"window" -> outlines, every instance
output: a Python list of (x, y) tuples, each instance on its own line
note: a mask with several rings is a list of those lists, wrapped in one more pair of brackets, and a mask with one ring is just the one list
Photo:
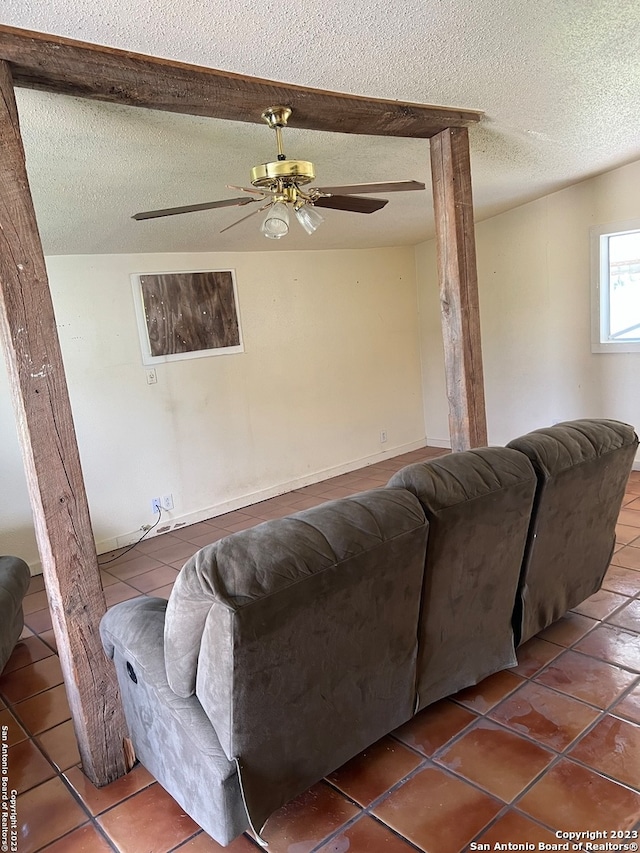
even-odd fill
[(640, 220), (633, 221), (603, 226), (596, 226), (591, 229), (592, 304), (592, 352), (640, 352)]

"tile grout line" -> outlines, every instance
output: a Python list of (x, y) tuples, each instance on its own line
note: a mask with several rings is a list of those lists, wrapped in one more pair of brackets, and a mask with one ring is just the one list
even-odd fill
[(44, 845), (36, 849), (33, 853), (46, 853), (47, 849), (54, 845), (59, 843), (77, 831), (88, 826), (92, 826), (101, 839), (107, 843), (112, 853), (121, 853), (95, 820), (91, 819), (89, 821), (81, 824), (55, 839), (50, 840)]
[(420, 772), (425, 769), (429, 761), (424, 755), (419, 765), (371, 801), (368, 806), (363, 806), (326, 777), (321, 780), (359, 809), (359, 813), (341, 825), (311, 849), (310, 853), (315, 853), (334, 838), (351, 827), (365, 815), (369, 816), (403, 840), (412, 848), (423, 853), (422, 849), (414, 844), (372, 813), (372, 809), (381, 803), (389, 796)]
[(564, 758), (583, 768), (589, 770), (630, 791), (636, 794), (640, 794), (640, 784), (637, 788), (627, 782), (625, 782), (612, 776), (605, 772), (585, 763), (579, 759), (567, 754)]
[[(67, 790), (88, 818), (88, 820), (73, 828), (57, 838), (48, 840), (45, 844), (38, 848), (34, 853), (38, 853), (41, 850), (65, 837), (65, 836), (90, 823), (95, 825), (95, 821), (88, 808), (69, 783), (64, 775), (65, 771), (61, 770), (49, 756), (31, 731), (24, 724), (19, 718), (18, 722), (27, 734), (27, 739), (53, 769), (54, 775), (49, 779), (44, 780), (24, 790), (18, 795), (18, 799), (28, 793), (55, 779), (60, 779)], [(118, 853), (117, 849), (111, 845), (115, 852)], [(43, 731), (49, 731), (49, 729)]]
[(462, 850), (468, 850), (471, 844), (480, 840), (483, 835), (492, 828), (511, 812), (513, 812), (532, 822), (541, 828), (554, 834), (555, 830), (551, 828), (536, 818), (520, 810), (511, 803), (497, 815), (474, 836), (466, 843)]

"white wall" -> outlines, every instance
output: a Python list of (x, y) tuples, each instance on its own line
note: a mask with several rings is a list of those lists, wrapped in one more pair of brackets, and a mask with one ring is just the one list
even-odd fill
[[(423, 443), (425, 430), (430, 444), (448, 443), (448, 423), (433, 240), (412, 248), (324, 252), (50, 257), (48, 266), (95, 532), (101, 550), (132, 539), (142, 524), (151, 522), (149, 498), (172, 492), (176, 507), (169, 520), (196, 520), (222, 511)], [(640, 165), (639, 161), (477, 224), (477, 247), (489, 438), (495, 444), (556, 420), (590, 416), (619, 418), (640, 428), (640, 353), (590, 353), (589, 226), (640, 217)], [(149, 387), (141, 360), (129, 277), (132, 272), (235, 268), (246, 353), (158, 365), (158, 383)], [(35, 565), (37, 557), (28, 498), (4, 367), (0, 367), (0, 553), (17, 553)], [(390, 435), (386, 446), (378, 441), (382, 428)]]
[[(424, 444), (414, 253), (412, 247), (378, 250), (187, 255), (71, 256), (49, 257), (47, 263), (96, 540), (100, 551), (133, 539), (142, 524), (153, 522), (149, 499), (172, 492), (176, 507), (168, 520), (197, 520), (370, 461)], [(130, 273), (192, 269), (236, 269), (245, 353), (181, 361), (157, 366), (158, 383), (148, 386), (141, 358), (130, 280)], [(0, 455), (3, 480), (0, 498), (0, 552), (19, 554), (33, 564), (37, 558), (25, 481), (3, 366), (0, 376)], [(382, 429), (388, 432), (388, 443), (379, 443)]]
[[(499, 445), (531, 429), (550, 425), (553, 421), (584, 417), (618, 418), (640, 428), (640, 353), (591, 354), (590, 305), (590, 255), (589, 232), (590, 226), (640, 217), (640, 162), (636, 162), (553, 194), (477, 224), (476, 231), (481, 320), (489, 441)], [(416, 247), (426, 433), (429, 443), (447, 443), (448, 429), (434, 240)]]

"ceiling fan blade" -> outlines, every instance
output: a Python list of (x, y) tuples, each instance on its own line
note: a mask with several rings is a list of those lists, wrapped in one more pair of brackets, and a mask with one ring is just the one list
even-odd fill
[(376, 211), (385, 206), (389, 201), (385, 199), (371, 199), (357, 196), (339, 195), (332, 195), (328, 197), (321, 197), (313, 201), (313, 207), (334, 209), (368, 214)]
[(354, 193), (385, 193), (425, 189), (425, 184), (417, 181), (409, 180), (393, 182), (366, 183), (331, 187), (323, 187), (317, 188), (323, 193), (347, 195)]
[(219, 233), (223, 233), (241, 223), (252, 216), (265, 210), (273, 203), (271, 199), (269, 202), (261, 207), (255, 210), (236, 221), (230, 225), (222, 229)]
[(252, 188), (244, 187), (236, 185), (225, 185), (229, 189), (234, 189), (239, 190), (243, 192), (264, 196), (268, 193), (273, 193), (275, 191), (265, 187), (265, 188), (259, 190)]
[(249, 197), (240, 197), (242, 198), (228, 199), (198, 204), (171, 208), (147, 211), (135, 214), (131, 217), (136, 220), (142, 220), (186, 213), (224, 207), (245, 205), (260, 200)]

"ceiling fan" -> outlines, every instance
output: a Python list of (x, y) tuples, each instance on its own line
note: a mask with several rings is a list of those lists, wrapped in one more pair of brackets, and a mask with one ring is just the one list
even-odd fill
[(297, 220), (310, 236), (324, 220), (316, 208), (326, 208), (366, 214), (373, 213), (386, 205), (389, 200), (368, 198), (361, 195), (425, 189), (425, 184), (417, 181), (384, 182), (302, 189), (315, 180), (315, 167), (310, 161), (287, 159), (283, 149), (282, 128), (286, 127), (292, 110), (285, 106), (273, 106), (264, 111), (260, 117), (276, 132), (277, 160), (252, 167), (251, 175), (252, 188), (227, 185), (228, 189), (235, 189), (247, 194), (241, 197), (137, 213), (131, 218), (141, 220), (225, 207), (261, 204), (257, 209), (221, 230), (226, 231), (258, 213), (268, 211), (261, 227), (264, 236), (273, 239), (285, 237), (289, 230), (289, 210), (292, 209)]

